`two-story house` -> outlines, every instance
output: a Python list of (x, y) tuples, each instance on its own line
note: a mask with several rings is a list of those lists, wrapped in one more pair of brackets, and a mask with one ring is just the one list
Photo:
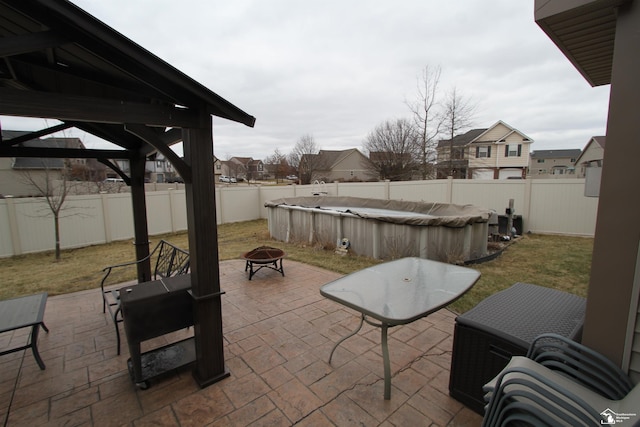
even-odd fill
[(145, 178), (150, 182), (164, 183), (173, 181), (177, 176), (173, 166), (163, 154), (156, 152), (147, 158), (145, 165)]
[(487, 129), (473, 129), (464, 134), (455, 136), (452, 140), (440, 140), (437, 147), (437, 178), (444, 178), (451, 176), (464, 179), (496, 179), (525, 178), (529, 160), (530, 146), (533, 140), (518, 130), (499, 120), (497, 123)]
[(576, 178), (575, 162), (579, 157), (581, 153), (581, 149), (558, 149), (556, 150), (537, 150), (531, 153), (529, 164), (528, 177), (533, 178)]

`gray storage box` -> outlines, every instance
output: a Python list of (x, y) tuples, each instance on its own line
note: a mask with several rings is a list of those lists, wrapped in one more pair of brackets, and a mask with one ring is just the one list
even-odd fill
[(482, 386), (500, 372), (514, 355), (525, 355), (533, 339), (543, 333), (556, 333), (580, 342), (581, 336), (586, 300), (576, 295), (532, 284), (516, 283), (511, 287), (495, 294), (482, 301), (474, 308), (456, 318), (449, 389), (450, 395), (481, 415), (485, 412)]

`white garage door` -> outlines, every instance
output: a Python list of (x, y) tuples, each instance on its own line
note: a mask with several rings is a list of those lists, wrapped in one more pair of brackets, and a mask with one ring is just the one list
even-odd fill
[(499, 172), (499, 179), (520, 178), (522, 177), (522, 170), (520, 169), (501, 169)]
[(475, 169), (473, 172), (473, 179), (480, 180), (492, 180), (494, 177), (494, 173), (493, 169)]

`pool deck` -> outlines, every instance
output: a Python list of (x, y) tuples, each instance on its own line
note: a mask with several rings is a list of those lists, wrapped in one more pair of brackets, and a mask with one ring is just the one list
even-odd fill
[[(126, 368), (127, 348), (123, 343), (123, 354), (117, 357), (113, 324), (103, 312), (99, 288), (48, 298), (44, 321), (51, 331), (39, 335), (39, 348), (47, 370), (39, 369), (29, 350), (0, 357), (0, 413), (7, 426), (39, 425), (116, 426), (164, 425), (169, 426), (336, 426), (355, 425), (378, 426), (480, 426), (481, 417), (447, 395), (455, 314), (444, 309), (411, 324), (392, 328), (389, 336), (392, 377), (391, 400), (383, 400), (383, 371), (379, 329), (366, 325), (360, 333), (344, 342), (336, 351), (331, 365), (327, 363), (329, 352), (337, 340), (355, 328), (359, 319), (357, 313), (322, 297), (319, 292), (320, 286), (341, 276), (336, 273), (284, 259), (285, 278), (275, 271), (262, 269), (249, 282), (244, 260), (225, 261), (220, 264), (220, 277), (223, 290), (223, 320), (226, 367), (231, 376), (204, 389), (198, 387), (187, 368), (171, 372), (152, 382), (149, 390), (139, 390), (132, 384)], [(0, 334), (0, 350), (23, 343), (29, 330)], [(192, 328), (144, 343), (150, 348), (187, 336), (192, 333)]]

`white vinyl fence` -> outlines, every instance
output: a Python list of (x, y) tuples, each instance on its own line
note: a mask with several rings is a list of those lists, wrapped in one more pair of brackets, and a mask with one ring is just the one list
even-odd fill
[[(477, 205), (504, 214), (510, 199), (514, 199), (516, 216), (521, 214), (524, 232), (588, 236), (594, 236), (598, 199), (584, 196), (584, 179), (543, 180), (447, 180), (359, 183), (330, 183), (325, 185), (253, 186), (230, 185), (216, 188), (217, 224), (267, 218), (266, 201), (282, 198), (306, 196), (321, 192), (329, 196), (344, 196)], [(69, 196), (61, 214), (61, 246), (66, 249), (129, 239), (134, 236), (131, 197), (129, 193)], [(54, 249), (54, 235), (53, 218), (44, 201), (38, 198), (10, 198), (0, 200), (0, 258)], [(187, 230), (185, 189), (160, 189), (156, 186), (154, 191), (147, 191), (146, 196), (149, 234), (154, 235)]]

